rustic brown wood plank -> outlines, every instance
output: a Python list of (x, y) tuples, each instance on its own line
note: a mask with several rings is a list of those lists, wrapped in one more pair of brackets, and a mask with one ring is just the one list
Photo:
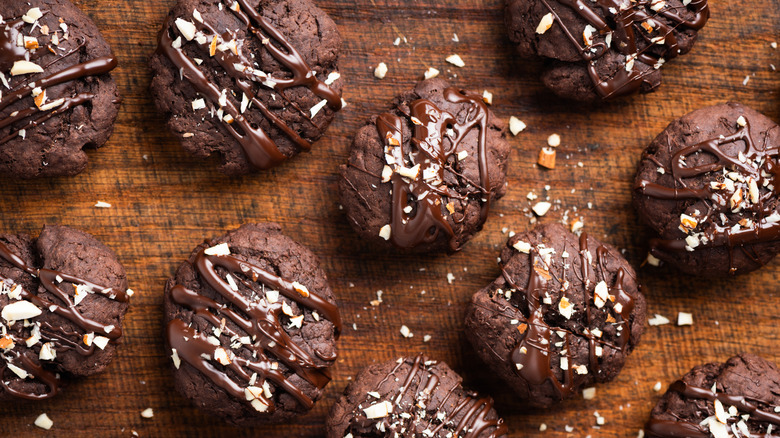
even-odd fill
[[(507, 236), (501, 231), (529, 229), (527, 192), (550, 197), (557, 205), (543, 220), (560, 220), (565, 211), (584, 217), (587, 231), (623, 249), (636, 266), (643, 260), (647, 235), (630, 208), (630, 182), (641, 149), (674, 118), (699, 107), (728, 100), (739, 100), (780, 121), (780, 77), (769, 64), (780, 66), (780, 53), (768, 44), (780, 38), (780, 4), (775, 0), (734, 1), (711, 0), (713, 16), (692, 53), (667, 65), (661, 91), (597, 107), (562, 102), (549, 95), (538, 82), (539, 64), (518, 59), (504, 38), (502, 0), (386, 0), (322, 0), (318, 2), (338, 22), (344, 41), (342, 73), (348, 83), (344, 94), (349, 104), (314, 150), (272, 171), (239, 179), (228, 179), (213, 171), (213, 167), (185, 155), (160, 122), (149, 97), (147, 59), (154, 49), (157, 30), (173, 0), (78, 0), (78, 4), (96, 21), (122, 61), (115, 75), (125, 99), (114, 134), (106, 148), (91, 153), (89, 170), (75, 178), (25, 182), (0, 178), (0, 230), (36, 233), (44, 223), (72, 224), (89, 231), (117, 251), (137, 292), (127, 319), (126, 339), (117, 361), (103, 375), (75, 382), (58, 398), (43, 403), (3, 405), (0, 436), (44, 436), (31, 422), (44, 411), (56, 422), (50, 436), (129, 436), (134, 429), (142, 436), (322, 436), (324, 419), (330, 404), (357, 371), (371, 362), (423, 351), (461, 371), (468, 385), (494, 396), (515, 437), (635, 437), (660, 394), (651, 389), (657, 380), (667, 384), (696, 364), (747, 350), (780, 362), (776, 316), (780, 264), (775, 263), (750, 276), (724, 280), (693, 280), (665, 271), (640, 269), (651, 312), (675, 318), (677, 311), (693, 311), (694, 327), (650, 327), (617, 381), (599, 386), (595, 401), (572, 400), (546, 411), (524, 409), (476, 360), (463, 336), (462, 317), (470, 295), (498, 275), (495, 259)], [(310, 414), (288, 425), (238, 430), (199, 413), (173, 391), (161, 341), (161, 307), (163, 282), (198, 241), (250, 221), (279, 221), (288, 234), (308, 245), (322, 260), (338, 297), (347, 328), (340, 342), (340, 358), (326, 396)], [(412, 86), (428, 67), (435, 67), (459, 86), (494, 92), (494, 112), (505, 118), (516, 114), (529, 128), (513, 140), (509, 194), (495, 206), (484, 230), (456, 256), (408, 256), (376, 253), (355, 238), (338, 207), (336, 169), (346, 158), (351, 136), (367, 117), (383, 109), (394, 95)], [(555, 171), (535, 167), (536, 153), (554, 131), (563, 137)], [(445, 55), (459, 53), (467, 65), (461, 70), (444, 62)], [(371, 75), (378, 62), (386, 62), (391, 70), (383, 81)], [(375, 308), (367, 304), (381, 288), (385, 303)], [(606, 417), (607, 425), (595, 430), (594, 410)], [(398, 330), (405, 323), (416, 335), (403, 340)], [(156, 411), (153, 419), (141, 419), (140, 412), (150, 406)], [(98, 199), (113, 204), (111, 209), (92, 208)], [(392, 45), (397, 36), (406, 36), (408, 44)], [(450, 285), (445, 278), (450, 271), (457, 279)], [(537, 432), (541, 423), (548, 424), (547, 432)], [(423, 334), (433, 335), (429, 343), (422, 342)]]

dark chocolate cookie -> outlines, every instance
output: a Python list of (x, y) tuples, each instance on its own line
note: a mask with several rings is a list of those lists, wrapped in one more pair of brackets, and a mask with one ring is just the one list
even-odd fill
[(199, 408), (235, 425), (247, 426), (270, 422), (281, 422), (309, 411), (322, 394), (330, 378), (329, 369), (336, 359), (335, 340), (341, 328), (340, 318), (333, 293), (315, 255), (283, 234), (277, 224), (247, 224), (224, 236), (200, 244), (167, 283), (165, 290), (166, 352), (173, 360), (175, 387)]
[(645, 429), (648, 437), (713, 437), (717, 438), (740, 437), (780, 437), (780, 371), (775, 364), (755, 355), (743, 354), (730, 359), (725, 363), (711, 363), (695, 367), (680, 380), (674, 382), (653, 410)]
[(412, 358), (404, 358), (370, 366), (360, 372), (331, 409), (326, 426), (326, 437), (331, 438), (418, 437), (441, 438), (495, 438), (508, 436), (508, 429), (493, 407), (493, 400), (489, 397), (480, 397), (475, 393), (464, 390), (461, 385), (462, 378), (444, 363), (430, 360), (422, 355)]
[(528, 57), (538, 56), (546, 59), (548, 63), (542, 77), (545, 86), (561, 97), (585, 101), (609, 99), (637, 92), (654, 91), (661, 83), (660, 67), (667, 61), (692, 49), (698, 32), (709, 19), (708, 0), (507, 0), (506, 21), (510, 38), (521, 55)]
[(304, 150), (309, 150), (314, 142), (320, 138), (342, 105), (340, 77), (337, 64), (341, 40), (335, 24), (327, 15), (308, 0), (180, 0), (167, 17), (159, 37), (159, 47), (149, 62), (154, 75), (151, 86), (157, 107), (168, 121), (168, 125), (187, 151), (199, 157), (218, 155), (222, 161), (220, 170), (229, 175), (238, 175), (275, 166)]
[(65, 378), (72, 376), (87, 376), (102, 372), (114, 356), (118, 344), (122, 338), (122, 323), (132, 291), (128, 290), (125, 270), (111, 250), (87, 233), (63, 226), (45, 226), (37, 240), (21, 233), (17, 235), (0, 234), (0, 380), (0, 400), (16, 398), (39, 400), (52, 397), (58, 393)]
[(651, 241), (651, 256), (670, 263), (687, 273), (708, 276), (750, 272), (764, 265), (780, 251), (780, 200), (777, 193), (780, 188), (778, 152), (780, 145), (780, 127), (765, 116), (738, 103), (727, 103), (694, 111), (671, 123), (646, 149), (639, 164), (635, 183), (634, 204), (638, 214), (660, 237)]
[(110, 136), (119, 109), (119, 98), (116, 85), (109, 73), (118, 64), (110, 48), (92, 21), (68, 0), (0, 1), (0, 172), (18, 178), (26, 178), (75, 175), (86, 169), (88, 158), (82, 148), (100, 148)]
[(646, 316), (646, 304), (633, 269), (617, 250), (583, 233), (579, 238), (559, 224), (548, 224), (510, 238), (500, 257), (502, 276), (473, 296), (466, 317), (466, 335), (481, 358), (525, 401), (533, 405), (547, 406), (572, 396), (585, 386), (613, 380), (621, 370), (627, 357), (640, 340)]
[(353, 228), (365, 239), (381, 246), (424, 251), (456, 251), (478, 231), (485, 222), (491, 202), (503, 196), (506, 190), (506, 166), (511, 147), (505, 139), (506, 127), (487, 107), (481, 96), (452, 87), (443, 79), (429, 79), (418, 84), (415, 89), (396, 98), (390, 111), (372, 119), (358, 132), (353, 142), (348, 164), (341, 167), (342, 178), (340, 182), (341, 203)]

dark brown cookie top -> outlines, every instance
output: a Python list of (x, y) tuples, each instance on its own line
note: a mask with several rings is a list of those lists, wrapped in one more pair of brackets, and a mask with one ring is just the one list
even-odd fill
[(23, 234), (14, 235), (6, 234), (0, 235), (0, 378), (0, 400), (16, 398), (35, 400), (45, 399), (58, 394), (64, 376), (87, 376), (101, 372), (113, 358), (118, 343), (122, 337), (122, 323), (132, 291), (128, 290), (125, 270), (111, 250), (87, 233), (64, 226), (45, 226), (37, 240)]
[(651, 241), (651, 255), (673, 264), (687, 273), (710, 276), (749, 272), (762, 266), (780, 251), (780, 216), (778, 150), (780, 146), (780, 127), (765, 116), (741, 104), (729, 103), (696, 110), (671, 123), (646, 149), (639, 164), (635, 182), (634, 203), (639, 215), (660, 237)]
[(708, 0), (507, 0), (506, 20), (510, 38), (516, 45), (521, 55), (542, 57), (551, 61), (543, 77), (546, 86), (562, 97), (587, 101), (609, 99), (637, 92), (653, 91), (661, 82), (660, 68), (663, 64), (680, 54), (685, 54), (692, 48), (699, 30), (705, 25), (709, 17)]
[(511, 147), (505, 139), (506, 127), (488, 108), (479, 95), (452, 87), (442, 79), (430, 79), (417, 84), (415, 89), (396, 98), (391, 110), (371, 119), (357, 134), (353, 142), (348, 163), (341, 167), (342, 178), (340, 182), (341, 202), (354, 229), (365, 239), (381, 246), (420, 251), (456, 251), (483, 226), (491, 202), (502, 197), (506, 190), (506, 166)]
[(335, 340), (341, 328), (340, 318), (333, 293), (315, 255), (283, 234), (277, 224), (247, 224), (223, 236), (200, 244), (167, 283), (165, 291), (166, 354), (172, 358), (175, 384), (178, 390), (200, 408), (233, 424), (246, 426), (269, 422), (281, 422), (309, 411), (330, 379), (329, 369), (336, 359)]
[(775, 364), (755, 355), (741, 354), (730, 359), (725, 363), (711, 363), (695, 367), (680, 380), (673, 383), (653, 410), (645, 429), (648, 437), (713, 437), (717, 438), (738, 437), (780, 437), (780, 371)]
[(119, 98), (116, 85), (108, 72), (117, 66), (117, 61), (108, 45), (92, 21), (68, 0), (0, 1), (0, 172), (19, 178), (74, 175), (85, 169), (88, 159), (82, 148), (98, 148), (106, 142), (112, 131), (119, 107)]
[(502, 276), (473, 296), (466, 317), (466, 334), (480, 357), (528, 403), (541, 406), (547, 406), (572, 396), (585, 386), (614, 379), (622, 368), (628, 355), (639, 342), (646, 317), (646, 305), (633, 269), (617, 250), (584, 233), (579, 238), (559, 224), (548, 224), (510, 238), (500, 257)]
[(493, 407), (493, 400), (489, 397), (480, 397), (475, 393), (464, 390), (461, 385), (462, 378), (448, 367), (446, 363), (428, 360), (423, 354), (369, 366), (359, 373), (331, 409), (326, 426), (327, 438), (396, 437), (464, 438), (495, 438), (508, 436), (508, 429)]
[(337, 66), (341, 40), (334, 22), (309, 0), (180, 0), (171, 11), (159, 36), (159, 47), (149, 62), (154, 74), (151, 86), (157, 106), (167, 119), (170, 130), (179, 137), (184, 148), (196, 156), (205, 157), (215, 154), (223, 160), (220, 170), (227, 174), (236, 175), (275, 166), (303, 150), (309, 150), (313, 142), (320, 138), (341, 106), (341, 81)]

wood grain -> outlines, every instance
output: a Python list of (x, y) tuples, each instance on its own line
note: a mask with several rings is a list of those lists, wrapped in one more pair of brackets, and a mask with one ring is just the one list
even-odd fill
[[(494, 396), (515, 437), (635, 437), (660, 395), (651, 389), (658, 380), (665, 386), (698, 363), (725, 359), (738, 352), (753, 352), (779, 362), (777, 322), (779, 263), (773, 263), (750, 276), (721, 280), (687, 278), (665, 270), (640, 268), (651, 312), (674, 318), (679, 310), (694, 313), (694, 327), (650, 327), (620, 376), (613, 383), (599, 386), (594, 401), (573, 400), (546, 411), (525, 409), (476, 359), (463, 335), (462, 318), (469, 296), (497, 276), (496, 256), (507, 236), (501, 231), (530, 228), (527, 195), (531, 191), (555, 203), (543, 222), (581, 215), (589, 232), (623, 249), (636, 266), (644, 259), (647, 231), (638, 224), (630, 205), (630, 183), (641, 149), (674, 118), (700, 107), (729, 100), (740, 101), (780, 121), (780, 77), (769, 64), (780, 66), (780, 52), (769, 45), (780, 38), (780, 3), (776, 0), (733, 1), (711, 0), (713, 15), (692, 53), (665, 66), (663, 87), (656, 93), (596, 107), (559, 101), (542, 88), (538, 80), (541, 65), (516, 58), (504, 35), (502, 0), (368, 0), (322, 0), (318, 2), (338, 23), (344, 40), (341, 69), (346, 80), (345, 97), (349, 104), (313, 150), (270, 172), (232, 180), (214, 172), (214, 165), (188, 157), (161, 123), (150, 98), (147, 59), (155, 47), (155, 33), (174, 0), (82, 0), (75, 2), (95, 20), (121, 60), (115, 76), (125, 100), (113, 136), (105, 148), (91, 153), (88, 171), (74, 178), (26, 182), (0, 177), (0, 231), (38, 233), (44, 223), (73, 224), (93, 234), (118, 252), (136, 292), (127, 319), (126, 339), (117, 359), (103, 375), (74, 382), (56, 399), (40, 403), (3, 405), (0, 436), (129, 436), (133, 430), (141, 436), (210, 436), (321, 437), (328, 407), (358, 370), (373, 362), (422, 351), (449, 364), (463, 375), (467, 385)], [(198, 412), (174, 391), (161, 341), (162, 284), (199, 241), (252, 221), (279, 221), (287, 234), (309, 246), (320, 257), (337, 294), (347, 329), (342, 337), (334, 381), (312, 413), (287, 425), (238, 431)], [(513, 139), (508, 195), (496, 204), (483, 231), (456, 256), (406, 256), (376, 253), (356, 238), (339, 209), (336, 194), (338, 165), (346, 160), (351, 135), (367, 117), (385, 108), (394, 95), (411, 87), (428, 67), (435, 67), (459, 86), (494, 92), (494, 111), (504, 119), (516, 114), (529, 128)], [(541, 170), (534, 164), (539, 149), (553, 132), (563, 138), (555, 171)], [(31, 424), (44, 411), (55, 421), (48, 434)], [(390, 73), (381, 81), (371, 75), (378, 62), (387, 62)], [(451, 67), (443, 58), (456, 52), (465, 60), (466, 68)], [(416, 336), (404, 340), (398, 330), (405, 323)], [(368, 304), (382, 289), (384, 302), (379, 308)], [(155, 410), (153, 419), (141, 419), (140, 412), (149, 406)], [(595, 428), (595, 411), (606, 418), (606, 426)], [(94, 209), (97, 200), (112, 203), (112, 209)], [(391, 44), (400, 35), (409, 43)]]

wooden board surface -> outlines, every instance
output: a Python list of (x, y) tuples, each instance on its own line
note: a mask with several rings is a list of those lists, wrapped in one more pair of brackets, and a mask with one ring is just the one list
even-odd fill
[[(517, 59), (506, 39), (503, 23), (503, 0), (321, 0), (317, 3), (337, 21), (344, 40), (341, 65), (348, 105), (310, 154), (305, 154), (270, 172), (231, 180), (214, 171), (214, 166), (186, 156), (160, 120), (149, 97), (147, 59), (154, 50), (157, 29), (175, 0), (77, 0), (78, 4), (95, 20), (121, 61), (114, 75), (125, 98), (113, 136), (104, 149), (90, 153), (90, 167), (79, 177), (27, 182), (0, 177), (0, 231), (38, 233), (44, 223), (75, 225), (93, 234), (119, 253), (135, 292), (126, 321), (126, 338), (117, 359), (102, 375), (77, 381), (51, 402), (2, 405), (0, 436), (35, 436), (45, 433), (31, 424), (44, 411), (55, 421), (49, 436), (161, 436), (221, 436), (322, 437), (325, 414), (352, 375), (368, 364), (422, 351), (447, 362), (464, 376), (467, 385), (493, 396), (514, 437), (635, 437), (661, 393), (652, 391), (656, 381), (666, 385), (700, 362), (726, 359), (737, 352), (753, 352), (779, 362), (777, 321), (779, 265), (778, 261), (751, 275), (724, 280), (692, 279), (664, 270), (640, 268), (651, 312), (674, 318), (679, 310), (694, 313), (693, 327), (650, 327), (617, 381), (598, 387), (595, 400), (574, 399), (546, 411), (525, 409), (478, 361), (464, 337), (462, 319), (470, 295), (499, 275), (495, 259), (507, 236), (502, 229), (521, 231), (530, 227), (527, 194), (531, 191), (556, 203), (543, 222), (581, 215), (588, 232), (621, 248), (636, 267), (644, 258), (648, 232), (638, 224), (630, 204), (630, 185), (641, 149), (673, 119), (697, 108), (729, 100), (740, 101), (780, 121), (780, 75), (769, 64), (780, 66), (780, 52), (769, 45), (780, 38), (780, 3), (776, 0), (711, 0), (712, 16), (692, 53), (665, 66), (661, 91), (597, 107), (559, 101), (539, 84), (540, 64)], [(251, 221), (279, 221), (288, 235), (309, 246), (321, 259), (337, 296), (347, 329), (341, 338), (334, 380), (311, 414), (286, 425), (239, 430), (200, 413), (174, 391), (162, 345), (161, 303), (164, 282), (198, 242)], [(384, 109), (394, 95), (411, 87), (428, 67), (436, 67), (457, 86), (494, 92), (494, 111), (504, 119), (516, 114), (529, 128), (513, 139), (508, 195), (494, 205), (484, 231), (455, 256), (407, 256), (377, 253), (356, 238), (339, 209), (337, 197), (337, 166), (345, 161), (352, 135), (367, 117)], [(552, 132), (562, 136), (557, 169), (549, 171), (535, 167), (536, 154)], [(386, 62), (390, 70), (385, 80), (374, 79), (372, 72), (378, 62)], [(450, 66), (443, 59), (454, 52), (462, 56), (466, 68)], [(404, 340), (398, 330), (405, 323), (416, 336)], [(382, 289), (384, 302), (379, 308), (368, 305)], [(595, 428), (595, 411), (606, 418), (606, 426)], [(150, 406), (155, 412), (153, 419), (143, 419), (139, 413)], [(97, 200), (112, 203), (109, 209), (93, 208)], [(396, 47), (392, 43), (399, 35), (409, 41)]]

